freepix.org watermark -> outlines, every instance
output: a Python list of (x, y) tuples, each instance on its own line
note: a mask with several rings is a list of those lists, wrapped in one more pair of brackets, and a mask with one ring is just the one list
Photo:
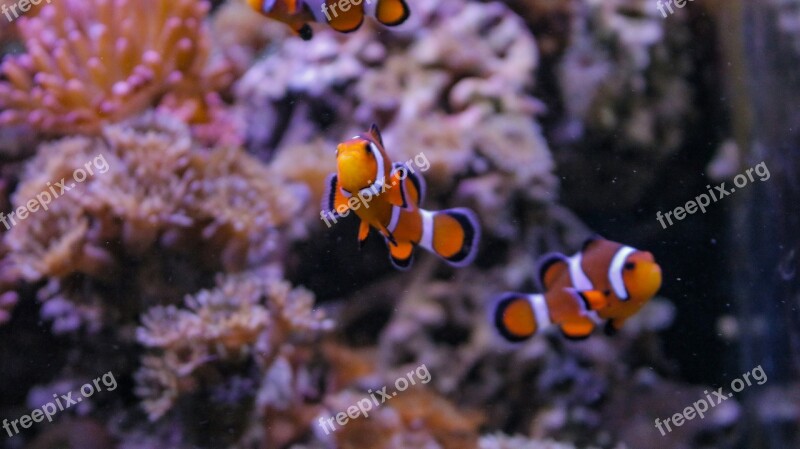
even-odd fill
[[(706, 209), (712, 202), (716, 202), (723, 198), (734, 193), (737, 190), (733, 187), (726, 189), (724, 182), (712, 189), (711, 186), (707, 184), (708, 194), (701, 194), (694, 199), (686, 203), (685, 206), (679, 206), (663, 215), (659, 210), (656, 217), (664, 230), (668, 227), (664, 220), (665, 217), (670, 226), (674, 224), (671, 217), (672, 215), (677, 220), (683, 220), (688, 215), (693, 214), (699, 210), (703, 213), (706, 213)], [(767, 181), (771, 175), (764, 161), (754, 167), (746, 169), (745, 173), (736, 175), (733, 181), (736, 188), (742, 188), (755, 180), (753, 173), (759, 176), (760, 181)]]
[(47, 182), (47, 188), (35, 196), (36, 198), (31, 199), (24, 205), (19, 207), (6, 216), (4, 213), (0, 212), (0, 220), (8, 231), (17, 224), (17, 220), (24, 221), (27, 217), (40, 209), (40, 207), (46, 211), (50, 203), (76, 186), (76, 183), (82, 183), (90, 176), (94, 175), (93, 167), (100, 173), (106, 173), (110, 168), (104, 156), (100, 154), (91, 161), (73, 171), (72, 178), (75, 182), (72, 182), (67, 185), (68, 181), (64, 178), (54, 184)]
[(668, 9), (670, 15), (675, 13), (673, 7), (673, 3), (678, 8), (684, 8), (687, 4), (687, 2), (692, 2), (695, 0), (657, 0), (656, 5), (658, 9), (662, 14), (664, 18), (668, 17), (666, 10)]
[[(431, 380), (431, 375), (426, 365), (422, 364), (414, 370), (407, 373), (405, 377), (398, 378), (395, 382), (395, 392), (387, 393), (387, 385), (380, 390), (374, 392), (370, 389), (368, 392), (369, 396), (357, 401), (357, 403), (347, 408), (346, 412), (341, 412), (335, 415), (335, 422), (344, 427), (350, 420), (354, 420), (362, 416), (365, 418), (369, 418), (369, 413), (374, 407), (378, 407), (407, 389), (411, 386), (416, 384), (415, 376), (423, 384), (428, 384)], [(320, 417), (318, 425), (324, 430), (326, 435), (330, 434), (330, 431), (336, 431), (337, 429), (334, 423), (334, 417)]]
[(4, 419), (2, 423), (3, 428), (11, 438), (20, 432), (18, 425), (24, 429), (28, 429), (35, 423), (42, 422), (45, 418), (51, 423), (54, 415), (69, 408), (82, 402), (83, 398), (89, 398), (96, 392), (103, 391), (100, 382), (106, 387), (106, 391), (114, 391), (117, 387), (117, 383), (113, 373), (110, 371), (93, 380), (92, 383), (86, 383), (79, 389), (80, 397), (76, 391), (74, 399), (71, 391), (61, 395), (53, 394), (54, 402), (49, 402), (34, 410), (28, 415), (24, 415), (17, 419), (12, 420)]
[(322, 13), (326, 16), (326, 18), (329, 22), (338, 17), (337, 7), (343, 13), (348, 12), (352, 7), (361, 5), (362, 3), (371, 4), (374, 0), (339, 0), (338, 3), (333, 3), (330, 7), (330, 13), (328, 2), (322, 2), (321, 9)]
[[(685, 408), (682, 413), (676, 413), (662, 422), (658, 417), (655, 421), (655, 426), (663, 436), (672, 431), (670, 424), (679, 427), (683, 425), (685, 421), (689, 421), (697, 417), (704, 420), (705, 414), (709, 409), (709, 405), (712, 408), (733, 397), (733, 393), (724, 394), (722, 386), (710, 394), (705, 390), (706, 398), (698, 400), (691, 405)], [(760, 365), (749, 372), (744, 373), (740, 378), (734, 379), (731, 383), (731, 388), (735, 393), (739, 393), (747, 386), (752, 386), (750, 378), (751, 375), (758, 385), (762, 385), (767, 382), (767, 375)]]
[[(0, 10), (7, 18), (8, 22), (12, 22), (20, 17), (20, 13), (24, 14), (30, 10), (32, 5), (36, 6), (45, 1), (49, 4), (51, 3), (51, 0), (21, 0), (10, 4), (10, 6), (4, 3), (0, 6)], [(15, 16), (12, 19), (11, 13)], [(18, 8), (20, 12), (17, 11)]]
[[(393, 179), (392, 183), (387, 183), (383, 177), (372, 189), (364, 189), (356, 195), (350, 197), (347, 204), (339, 205), (336, 210), (327, 211), (323, 210), (320, 213), (320, 217), (330, 229), (334, 223), (338, 223), (337, 215), (343, 218), (347, 217), (352, 209), (354, 211), (362, 207), (368, 208), (371, 201), (397, 185), (397, 181)], [(402, 182), (411, 174), (416, 174), (414, 164), (422, 173), (430, 169), (431, 165), (425, 154), (422, 152), (407, 161), (401, 166), (392, 171), (392, 175), (398, 173), (398, 179)], [(333, 220), (333, 224), (329, 220)]]

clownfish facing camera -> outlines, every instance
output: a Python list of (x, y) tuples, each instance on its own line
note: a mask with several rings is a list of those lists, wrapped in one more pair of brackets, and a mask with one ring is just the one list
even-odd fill
[(246, 0), (251, 8), (270, 18), (280, 21), (290, 26), (302, 39), (307, 40), (311, 39), (313, 35), (309, 22), (327, 23), (337, 31), (345, 33), (355, 31), (362, 25), (365, 15), (372, 14), (381, 23), (388, 26), (397, 26), (406, 21), (410, 14), (409, 8), (404, 0)]
[(493, 301), (491, 312), (495, 327), (506, 340), (516, 342), (527, 340), (539, 331), (551, 325), (558, 326), (565, 336), (572, 339), (582, 339), (588, 337), (598, 325), (604, 324), (606, 333), (612, 334), (619, 330), (627, 319), (637, 313), (659, 290), (662, 280), (661, 270), (651, 253), (639, 250), (600, 238), (592, 238), (585, 243), (581, 251), (571, 257), (556, 253), (546, 255), (539, 262), (538, 281), (544, 294), (505, 293)]
[(331, 174), (327, 182), (327, 191), (323, 198), (323, 215), (347, 216), (352, 209), (361, 221), (358, 236), (359, 242), (362, 246), (372, 228), (377, 229), (386, 241), (390, 251), (390, 260), (395, 267), (402, 270), (408, 269), (412, 264), (414, 247), (420, 246), (442, 258), (451, 265), (459, 267), (466, 266), (474, 260), (480, 239), (480, 227), (474, 213), (468, 209), (461, 208), (438, 211), (420, 209), (425, 193), (424, 179), (410, 167), (401, 163), (392, 163), (387, 154), (378, 128), (374, 124), (370, 131), (339, 144), (336, 151), (337, 163), (337, 173)]

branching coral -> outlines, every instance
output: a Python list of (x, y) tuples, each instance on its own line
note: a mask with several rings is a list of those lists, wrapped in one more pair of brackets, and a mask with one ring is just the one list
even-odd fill
[[(1, 68), (8, 81), (0, 84), (0, 123), (26, 123), (41, 131), (49, 133), (98, 133), (104, 123), (116, 122), (142, 111), (164, 95), (170, 98), (204, 100), (203, 93), (228, 82), (225, 67), (209, 68), (210, 43), (203, 25), (209, 7), (205, 1), (185, 0), (61, 0), (44, 6), (38, 16), (19, 18), (19, 29), (29, 52), (20, 56), (8, 57)], [(197, 110), (193, 118), (203, 121), (203, 110)]]

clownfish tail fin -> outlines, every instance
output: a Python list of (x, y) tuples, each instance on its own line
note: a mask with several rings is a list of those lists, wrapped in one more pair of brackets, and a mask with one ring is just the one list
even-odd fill
[(460, 267), (467, 266), (475, 259), (480, 241), (481, 231), (480, 225), (475, 215), (471, 210), (463, 208), (458, 208), (434, 212), (420, 209), (422, 217), (422, 233), (419, 245), (437, 255), (453, 266)]
[(378, 21), (383, 24), (389, 26), (396, 26), (401, 24), (407, 20), (410, 15), (410, 10), (405, 0), (378, 0), (375, 15)]
[(519, 343), (531, 338), (540, 331), (545, 317), (538, 317), (534, 305), (537, 298), (543, 299), (543, 295), (529, 295), (521, 293), (504, 293), (494, 298), (490, 303), (490, 317), (496, 331), (505, 340), (512, 343)]

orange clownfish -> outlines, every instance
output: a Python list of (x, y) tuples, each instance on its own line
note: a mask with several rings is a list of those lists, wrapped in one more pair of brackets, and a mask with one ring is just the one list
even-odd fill
[(371, 228), (375, 228), (384, 237), (390, 250), (390, 260), (397, 269), (406, 270), (412, 265), (414, 247), (420, 246), (437, 255), (453, 266), (466, 266), (474, 260), (480, 239), (480, 226), (474, 213), (470, 209), (460, 208), (437, 211), (420, 209), (425, 193), (424, 179), (409, 163), (392, 163), (387, 154), (378, 128), (374, 124), (370, 131), (339, 144), (336, 151), (337, 172), (330, 175), (327, 181), (327, 191), (323, 198), (322, 219), (331, 226), (326, 218), (346, 217), (352, 209), (361, 221), (358, 236), (359, 243), (363, 246)]
[(502, 337), (511, 342), (520, 342), (532, 337), (535, 333), (551, 325), (558, 326), (564, 335), (571, 339), (586, 339), (598, 325), (604, 324), (606, 333), (612, 334), (619, 330), (627, 319), (637, 313), (659, 290), (662, 280), (661, 270), (651, 253), (600, 238), (594, 237), (587, 241), (580, 252), (571, 257), (556, 253), (546, 255), (539, 261), (538, 282), (544, 294), (507, 293), (500, 296), (493, 302), (491, 311), (494, 324)]
[(366, 14), (372, 14), (381, 23), (388, 26), (394, 26), (399, 25), (406, 21), (410, 14), (408, 6), (404, 0), (245, 0), (255, 10), (266, 16), (282, 22), (291, 27), (302, 39), (307, 40), (311, 39), (313, 35), (309, 22), (327, 23), (335, 30), (346, 33), (357, 30), (362, 24)]

